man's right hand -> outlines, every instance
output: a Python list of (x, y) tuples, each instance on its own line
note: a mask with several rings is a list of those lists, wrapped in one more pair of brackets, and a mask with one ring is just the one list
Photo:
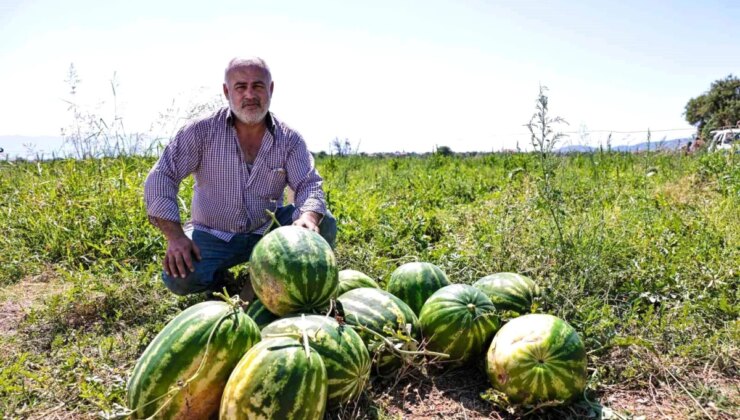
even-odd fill
[(149, 219), (151, 223), (162, 231), (166, 238), (168, 243), (166, 254), (163, 263), (163, 268), (167, 276), (185, 278), (189, 273), (194, 271), (193, 256), (200, 262), (201, 256), (198, 246), (189, 238), (185, 234), (180, 223), (176, 221), (171, 221), (150, 216)]
[(168, 240), (168, 245), (165, 257), (163, 263), (163, 267), (166, 274), (172, 277), (178, 277), (185, 278), (191, 272), (195, 270), (192, 257), (194, 256), (199, 262), (201, 258), (200, 250), (197, 245), (188, 237), (183, 234), (182, 235)]

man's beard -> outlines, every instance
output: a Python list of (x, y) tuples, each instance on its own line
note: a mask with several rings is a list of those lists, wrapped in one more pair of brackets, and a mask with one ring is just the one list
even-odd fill
[(254, 125), (260, 123), (265, 117), (269, 109), (270, 99), (268, 98), (265, 104), (256, 103), (259, 107), (259, 109), (251, 111), (244, 108), (248, 103), (244, 102), (240, 106), (236, 106), (229, 100), (229, 107), (238, 120), (247, 125)]

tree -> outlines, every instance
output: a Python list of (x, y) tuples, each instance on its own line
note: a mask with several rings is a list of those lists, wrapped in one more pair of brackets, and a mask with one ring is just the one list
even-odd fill
[(444, 156), (450, 156), (454, 154), (450, 147), (446, 146), (438, 146), (436, 150), (436, 154)]
[(711, 131), (726, 126), (735, 126), (740, 120), (740, 79), (730, 74), (726, 78), (718, 80), (712, 83), (709, 90), (698, 97), (690, 99), (686, 105), (684, 114), (687, 121), (691, 124), (696, 126), (698, 131), (703, 138), (708, 138)]
[(331, 147), (334, 154), (340, 156), (347, 156), (351, 154), (357, 154), (359, 148), (359, 144), (353, 149), (351, 141), (347, 138), (341, 140), (338, 138), (334, 138), (331, 143)]

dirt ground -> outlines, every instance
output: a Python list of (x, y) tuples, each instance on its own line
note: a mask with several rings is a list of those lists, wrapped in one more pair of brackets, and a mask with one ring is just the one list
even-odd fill
[[(520, 418), (569, 419), (691, 419), (695, 418), (732, 419), (740, 418), (740, 413), (728, 411), (727, 407), (740, 407), (740, 378), (724, 377), (711, 369), (691, 373), (692, 377), (663, 381), (651, 377), (646, 387), (636, 390), (617, 385), (601, 386), (591, 403), (582, 401), (565, 407), (548, 407), (537, 410), (513, 409), (491, 402), (483, 397), (491, 388), (482, 366), (450, 370), (435, 370), (425, 373), (417, 369), (408, 370), (401, 378), (385, 379), (373, 379), (369, 392), (356, 404), (339, 412), (329, 413), (327, 417), (339, 419), (370, 418), (427, 419), (516, 419)], [(17, 334), (19, 324), (32, 307), (60, 290), (61, 283), (50, 271), (26, 278), (15, 284), (0, 289), (0, 351)], [(38, 419), (68, 419), (93, 418), (88, 414), (80, 413), (61, 403), (32, 417)], [(690, 396), (684, 383), (694, 383)], [(719, 407), (711, 401), (726, 401), (725, 407)], [(705, 393), (713, 393), (712, 398), (701, 398)]]
[(27, 277), (12, 285), (0, 288), (0, 338), (5, 338), (17, 334), (19, 324), (23, 318), (30, 310), (32, 306), (41, 302), (44, 298), (60, 291), (61, 283), (52, 271), (46, 271), (38, 275)]
[[(695, 401), (677, 383), (671, 384), (652, 381), (648, 389), (635, 390), (623, 389), (618, 386), (604, 387), (591, 403), (583, 401), (563, 407), (547, 407), (537, 410), (506, 408), (483, 399), (482, 395), (491, 387), (484, 373), (478, 368), (465, 368), (432, 375), (423, 375), (419, 372), (410, 374), (394, 386), (390, 383), (374, 383), (372, 388), (373, 400), (393, 418), (412, 419), (507, 419), (530, 418), (555, 419), (581, 419), (585, 418), (602, 419), (691, 419), (695, 418), (736, 419), (740, 413), (733, 413), (705, 401)], [(733, 406), (740, 404), (740, 378), (724, 378), (716, 376), (708, 380), (707, 387), (719, 391), (727, 401), (734, 401)]]

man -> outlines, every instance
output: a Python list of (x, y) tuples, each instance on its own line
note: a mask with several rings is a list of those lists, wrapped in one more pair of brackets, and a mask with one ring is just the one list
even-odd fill
[[(314, 166), (313, 158), (301, 136), (276, 118), (269, 110), (274, 85), (268, 65), (260, 58), (236, 58), (230, 61), (225, 71), (223, 91), (230, 105), (207, 117), (184, 126), (167, 146), (146, 179), (144, 195), (149, 220), (162, 231), (168, 243), (163, 263), (163, 281), (170, 290), (179, 295), (220, 290), (227, 285), (227, 269), (247, 261), (255, 245), (273, 222), (267, 211), (273, 212), (281, 225), (292, 224), (320, 233), (333, 247), (336, 234), (336, 222), (326, 208), (321, 178)], [(191, 173), (195, 180), (191, 211), (193, 230), (192, 237), (187, 236), (180, 222), (177, 194), (180, 182)], [(295, 193), (295, 203), (283, 207), (283, 192), (287, 184)], [(251, 300), (253, 292), (248, 282), (241, 294), (244, 299)]]

